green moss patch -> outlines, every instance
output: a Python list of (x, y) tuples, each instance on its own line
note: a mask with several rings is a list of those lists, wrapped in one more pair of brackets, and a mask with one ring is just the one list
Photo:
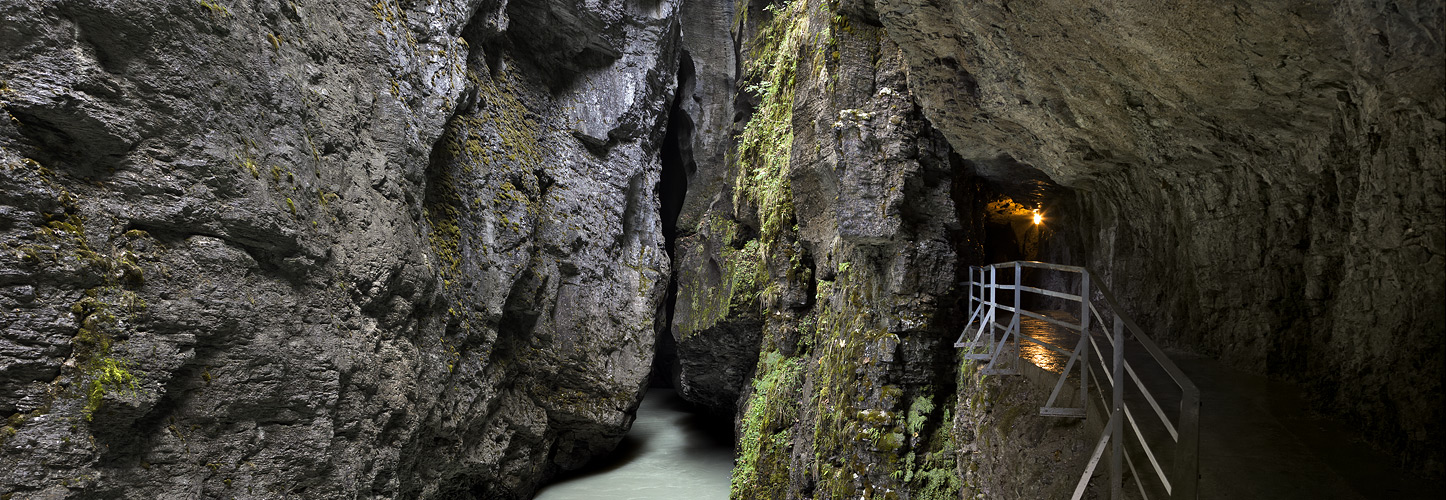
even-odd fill
[(788, 490), (793, 442), (791, 432), (798, 419), (798, 402), (802, 380), (798, 358), (788, 358), (775, 351), (768, 351), (760, 357), (752, 387), (752, 393), (747, 402), (741, 424), (742, 435), (731, 480), (731, 494), (733, 498), (785, 498)]
[(744, 90), (759, 97), (759, 106), (739, 137), (734, 180), (735, 210), (741, 211), (746, 203), (755, 207), (761, 225), (760, 236), (767, 250), (783, 231), (793, 226), (794, 212), (789, 176), (793, 137), (792, 125), (796, 77), (800, 62), (798, 56), (811, 41), (808, 0), (795, 0), (771, 5), (766, 8), (772, 17), (750, 42), (748, 58), (745, 64), (745, 78), (750, 82)]
[[(107, 394), (117, 392), (132, 392), (138, 389), (139, 379), (131, 361), (115, 355), (114, 346), (131, 321), (145, 311), (148, 303), (134, 290), (145, 283), (144, 273), (135, 253), (125, 247), (116, 251), (97, 251), (91, 247), (85, 233), (85, 222), (76, 204), (77, 199), (54, 178), (55, 174), (32, 160), (27, 159), (12, 168), (22, 168), (31, 171), (37, 180), (56, 192), (59, 210), (43, 214), (42, 222), (36, 229), (35, 238), (47, 251), (53, 264), (80, 263), (80, 273), (99, 285), (86, 290), (79, 301), (71, 305), (70, 310), (78, 327), (72, 342), (72, 360), (77, 369), (75, 385), (63, 393), (83, 399), (82, 412), (89, 421), (104, 402)], [(126, 240), (149, 237), (144, 231), (132, 230), (123, 235)], [(37, 256), (35, 263), (40, 263), (39, 252), (34, 252)]]
[(680, 297), (690, 308), (689, 322), (679, 325), (682, 336), (686, 338), (700, 331), (705, 330), (730, 317), (761, 315), (760, 295), (768, 282), (768, 274), (760, 240), (740, 241), (738, 237), (739, 228), (736, 223), (716, 214), (709, 214), (702, 223), (706, 228), (707, 235), (718, 240), (720, 244), (721, 286), (714, 286), (710, 283), (701, 281), (683, 283), (680, 292)]

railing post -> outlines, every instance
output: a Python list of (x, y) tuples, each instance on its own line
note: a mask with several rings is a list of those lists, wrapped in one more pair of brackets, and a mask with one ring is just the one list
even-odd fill
[(969, 298), (968, 306), (970, 311), (974, 311), (978, 303), (982, 303), (982, 292), (980, 296), (976, 296), (976, 289), (980, 289), (979, 284), (979, 276), (976, 276), (976, 269), (974, 266), (970, 266), (969, 271), (969, 278), (968, 291), (967, 291)]
[(982, 327), (987, 328), (988, 352), (993, 353), (995, 345), (994, 336), (994, 325), (995, 311), (997, 307), (997, 266), (991, 265), (989, 269), (989, 284), (990, 308), (989, 322)]
[[(966, 302), (965, 311), (973, 311), (973, 284), (974, 280), (973, 275), (973, 269), (971, 265), (967, 269), (967, 278), (965, 282)], [(968, 326), (966, 323), (965, 327), (966, 331)]]
[[(1080, 302), (1081, 308), (1081, 335), (1086, 337), (1090, 335), (1090, 298), (1089, 291), (1090, 276), (1089, 271), (1086, 269), (1081, 272)], [(1080, 397), (1081, 405), (1087, 408), (1089, 399), (1087, 390), (1088, 382), (1090, 348), (1085, 348), (1081, 354), (1080, 361), (1081, 372), (1080, 381)], [(1087, 343), (1089, 339), (1082, 339)]]
[(1090, 277), (1088, 269), (1081, 271), (1080, 301), (1081, 309), (1080, 313), (1081, 323), (1081, 332), (1086, 335), (1089, 330), (1091, 320), (1089, 302), (1089, 283)]
[(1117, 311), (1114, 318), (1113, 383), (1113, 412), (1117, 418), (1112, 419), (1113, 427), (1111, 431), (1113, 437), (1112, 448), (1110, 477), (1111, 485), (1111, 498), (1115, 500), (1123, 499), (1122, 479), (1123, 435), (1124, 378), (1124, 362), (1123, 358), (1124, 350), (1124, 322)]
[(1022, 303), (1022, 265), (1017, 260), (1014, 264), (1014, 300), (1015, 314), (1011, 326), (1011, 333), (1014, 344), (1013, 347), (1011, 365), (1017, 370), (1019, 369), (1021, 320), (1023, 310)]
[(1198, 492), (1198, 454), (1199, 440), (1198, 425), (1200, 410), (1200, 399), (1198, 389), (1191, 387), (1184, 391), (1181, 403), (1174, 482), (1176, 494), (1171, 495), (1171, 499), (1197, 500)]

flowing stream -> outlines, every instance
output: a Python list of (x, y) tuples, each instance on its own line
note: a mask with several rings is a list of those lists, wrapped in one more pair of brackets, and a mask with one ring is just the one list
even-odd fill
[(700, 416), (685, 411), (685, 404), (670, 389), (650, 389), (641, 405), (629, 434), (612, 454), (594, 460), (601, 463), (542, 487), (535, 498), (539, 500), (691, 500), (728, 499), (731, 469), (733, 464), (732, 444), (727, 436), (722, 436)]

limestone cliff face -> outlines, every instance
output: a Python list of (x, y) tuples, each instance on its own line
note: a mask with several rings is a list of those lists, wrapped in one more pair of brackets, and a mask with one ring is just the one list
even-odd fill
[(738, 225), (733, 214), (734, 157), (741, 116), (736, 109), (740, 42), (732, 28), (739, 15), (732, 0), (685, 2), (680, 13), (682, 57), (678, 94), (678, 113), (670, 124), (675, 130), (685, 128), (691, 133), (678, 137), (686, 179), (686, 193), (678, 215), (674, 255), (677, 284), (674, 312), (668, 333), (676, 339), (678, 366), (671, 378), (685, 399), (714, 408), (733, 409), (758, 357), (763, 315), (755, 300), (764, 278), (757, 274), (756, 248), (748, 249), (749, 229)]
[(675, 72), (676, 2), (648, 3), (484, 0), (244, 2), (227, 0), (107, 1), (33, 1), (0, 5), (0, 345), (0, 491), (21, 498), (525, 497), (553, 470), (575, 466), (614, 445), (629, 426), (653, 354), (653, 321), (668, 275), (655, 196), (660, 138)]

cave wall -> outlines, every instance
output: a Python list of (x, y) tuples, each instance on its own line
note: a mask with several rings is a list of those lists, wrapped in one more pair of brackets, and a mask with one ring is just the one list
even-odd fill
[(678, 3), (471, 0), (250, 2), (237, 0), (73, 1), (26, 0), (0, 4), (0, 337), (0, 494), (8, 498), (393, 497), (416, 498), (525, 498), (547, 475), (613, 448), (629, 426), (650, 366), (656, 313), (669, 273), (657, 211), (658, 150), (675, 74)]
[(1012, 161), (1039, 170), (1072, 192), (1050, 215), (1058, 226), (1054, 259), (1095, 268), (1159, 340), (1222, 359), (1241, 368), (1301, 382), (1322, 409), (1354, 423), (1375, 442), (1401, 455), (1406, 463), (1440, 472), (1443, 434), (1431, 424), (1441, 420), (1446, 308), (1443, 141), (1446, 130), (1442, 37), (1443, 8), (1439, 2), (1276, 2), (1163, 4), (1156, 2), (931, 2), (875, 0), (882, 23), (910, 60), (910, 81), (927, 116), (966, 161)]

